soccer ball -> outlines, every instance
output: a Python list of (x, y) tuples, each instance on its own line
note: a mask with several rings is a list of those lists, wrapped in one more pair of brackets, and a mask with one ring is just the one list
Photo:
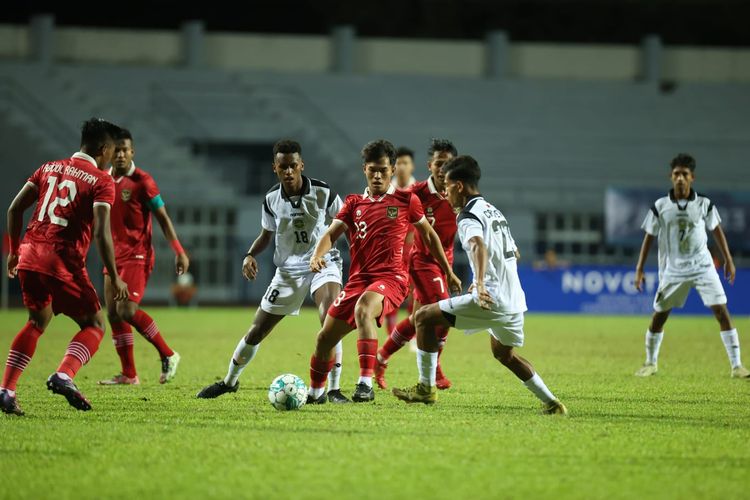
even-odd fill
[(295, 410), (300, 408), (305, 404), (308, 390), (303, 380), (297, 376), (292, 374), (284, 374), (275, 378), (272, 382), (269, 388), (268, 397), (271, 404), (278, 410)]

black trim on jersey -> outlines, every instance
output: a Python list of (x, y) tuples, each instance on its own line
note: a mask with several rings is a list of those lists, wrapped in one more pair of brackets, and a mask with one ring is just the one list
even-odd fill
[(310, 179), (303, 175), (302, 177), (303, 183), (302, 191), (299, 196), (300, 196), (299, 200), (295, 202), (291, 200), (281, 185), (281, 194), (283, 199), (291, 203), (292, 207), (297, 208), (301, 207), (302, 198), (306, 195), (310, 193), (310, 188), (311, 184)]
[(478, 199), (482, 198), (482, 194), (478, 194), (474, 195), (470, 195), (467, 199), (467, 202), (463, 210), (467, 211), (471, 209)]
[(650, 208), (650, 209), (657, 218), (659, 217), (659, 214), (655, 204)]
[[(695, 201), (698, 195), (691, 187), (687, 200), (690, 201)], [(677, 203), (677, 200), (674, 193), (674, 189), (670, 189), (669, 194), (669, 199), (673, 202)]]
[(710, 213), (713, 208), (714, 208), (714, 204), (713, 201), (710, 201), (708, 209), (707, 208), (707, 213)]
[(266, 199), (264, 199), (263, 203), (263, 207), (267, 214), (275, 218), (275, 214), (273, 212), (270, 208), (268, 204)]
[(311, 178), (309, 178), (311, 185), (317, 186), (318, 187), (322, 187), (330, 189), (329, 185), (323, 181), (317, 179)]
[(272, 187), (266, 192), (266, 195), (273, 193), (275, 191), (280, 189), (280, 184), (277, 184)]
[(311, 185), (318, 187), (322, 187), (328, 189), (328, 199), (326, 205), (327, 209), (331, 207), (337, 197), (337, 193), (334, 192), (330, 186), (330, 185), (323, 181), (314, 178), (310, 178)]
[(484, 230), (485, 225), (480, 218), (479, 218), (474, 214), (468, 211), (464, 210), (459, 213), (459, 214), (457, 218), (457, 224), (461, 222), (462, 220), (467, 219), (473, 219), (480, 223), (480, 224)]

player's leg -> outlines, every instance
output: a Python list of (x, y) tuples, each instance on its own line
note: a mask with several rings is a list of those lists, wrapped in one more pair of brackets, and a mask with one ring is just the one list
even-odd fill
[(636, 376), (645, 377), (653, 375), (658, 372), (658, 358), (661, 344), (663, 339), (664, 331), (664, 326), (671, 312), (671, 309), (660, 311), (655, 311), (645, 335), (645, 344), (646, 358), (643, 365), (635, 374)]
[(566, 414), (567, 410), (563, 404), (555, 397), (535, 370), (529, 361), (517, 354), (512, 346), (507, 346), (495, 337), (496, 331), (494, 327), (490, 336), (491, 348), (494, 357), (522, 381), (525, 387), (537, 397), (544, 405), (543, 412), (549, 414)]
[(438, 303), (434, 303), (415, 309), (415, 316), (417, 332), (417, 364), (419, 375), (419, 382), (414, 386), (402, 389), (394, 388), (392, 392), (398, 398), (409, 403), (421, 402), (427, 404), (432, 404), (437, 400), (436, 373), (438, 360), (439, 340), (435, 333), (436, 329), (450, 327), (455, 321), (455, 317), (451, 319), (441, 309)]
[[(317, 282), (313, 287), (313, 298), (318, 310), (321, 326), (323, 325), (328, 310), (341, 291), (340, 278), (340, 273), (337, 281), (329, 281), (317, 286)], [(348, 398), (341, 393), (340, 386), (340, 381), (342, 369), (343, 348), (342, 341), (339, 341), (334, 348), (334, 364), (329, 374), (327, 397), (329, 402), (336, 403), (346, 403), (350, 402)]]
[[(17, 403), (16, 394), (17, 381), (30, 362), (35, 352), (38, 340), (50, 322), (53, 315), (48, 299), (47, 304), (38, 309), (28, 308), (29, 319), (22, 329), (18, 332), (11, 344), (0, 386), (0, 410), (7, 414), (24, 415), (23, 411)], [(24, 298), (26, 303), (26, 292)]]
[[(382, 347), (377, 351), (377, 363), (375, 369), (375, 380), (379, 388), (383, 389), (387, 389), (387, 383), (385, 379), (385, 374), (390, 357), (397, 352), (417, 335), (414, 326), (414, 311), (411, 314), (396, 325), (391, 331)], [(421, 305), (414, 294), (413, 303), (413, 311), (418, 310)]]
[(358, 335), (357, 347), (360, 367), (360, 376), (356, 385), (352, 400), (356, 402), (366, 402), (374, 400), (374, 394), (372, 380), (376, 364), (376, 357), (378, 348), (376, 320), (389, 311), (384, 311), (384, 305), (385, 295), (368, 289), (358, 299), (354, 309), (354, 316), (357, 327)]
[(64, 396), (70, 405), (79, 410), (86, 411), (91, 409), (91, 404), (72, 381), (82, 366), (88, 363), (97, 351), (104, 335), (105, 321), (101, 310), (89, 312), (80, 312), (76, 314), (65, 313), (78, 324), (80, 331), (71, 339), (64, 356), (56, 371), (47, 379), (47, 388), (54, 393)]
[(731, 378), (746, 378), (750, 377), (750, 370), (746, 369), (742, 364), (738, 332), (734, 327), (726, 304), (711, 305), (710, 307), (720, 326), (720, 332), (721, 338), (728, 356), (731, 368)]
[(315, 350), (310, 362), (310, 385), (307, 402), (317, 404), (326, 402), (325, 393), (326, 381), (329, 373), (335, 363), (335, 346), (350, 332), (354, 329), (347, 321), (334, 317), (330, 313), (327, 314), (322, 327), (317, 336)]
[(104, 274), (104, 292), (107, 315), (112, 332), (112, 337), (115, 348), (121, 363), (121, 372), (110, 379), (98, 381), (102, 385), (118, 385), (139, 384), (134, 358), (133, 347), (134, 342), (131, 325), (121, 317), (117, 311), (117, 304), (114, 299), (114, 292), (110, 275)]
[(128, 285), (130, 293), (129, 300), (117, 303), (117, 311), (120, 316), (131, 325), (149, 342), (155, 347), (159, 354), (161, 362), (161, 372), (159, 382), (163, 384), (174, 378), (180, 359), (179, 353), (173, 351), (166, 342), (153, 318), (140, 308), (140, 302), (143, 298), (150, 273), (149, 267), (140, 263), (122, 265), (121, 277)]

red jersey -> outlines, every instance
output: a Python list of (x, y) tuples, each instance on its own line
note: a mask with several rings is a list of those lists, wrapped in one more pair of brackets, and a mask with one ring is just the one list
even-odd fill
[(63, 281), (74, 280), (85, 274), (85, 260), (90, 245), (94, 205), (103, 204), (111, 206), (114, 200), (114, 182), (108, 174), (98, 168), (94, 159), (86, 154), (78, 152), (68, 159), (54, 161), (44, 164), (29, 177), (28, 182), (38, 189), (37, 205), (22, 242), (18, 269), (50, 275)]
[[(439, 237), (449, 263), (453, 263), (453, 254), (454, 242), (457, 229), (456, 214), (448, 200), (437, 191), (431, 177), (426, 180), (414, 184), (410, 189), (421, 201), (425, 215)], [(415, 234), (414, 245), (412, 251), (412, 263), (414, 270), (423, 267), (439, 265), (421, 238), (419, 234)]]
[(157, 186), (152, 177), (146, 172), (132, 164), (129, 170), (124, 176), (114, 178), (115, 188), (115, 201), (112, 209), (111, 224), (112, 233), (115, 249), (115, 256), (119, 266), (121, 262), (132, 261), (143, 262), (150, 265), (153, 259), (151, 212), (164, 205)]
[(403, 252), (405, 236), (411, 225), (420, 221), (424, 216), (421, 203), (417, 197), (410, 192), (398, 190), (391, 186), (386, 193), (376, 198), (370, 197), (368, 193), (347, 195), (343, 206), (335, 218), (345, 223), (350, 244), (351, 263), (350, 268), (350, 280), (355, 276), (375, 279), (396, 273), (406, 283), (408, 279), (403, 260)]

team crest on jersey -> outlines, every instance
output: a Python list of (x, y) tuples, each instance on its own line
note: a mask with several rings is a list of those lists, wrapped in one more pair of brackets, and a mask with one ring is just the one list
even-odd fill
[(387, 211), (386, 214), (388, 218), (395, 219), (398, 217), (398, 207), (387, 207)]
[(357, 218), (361, 217), (362, 212), (360, 211), (362, 210), (358, 209), (356, 211), (356, 216)]
[(426, 215), (428, 216), (432, 216), (433, 214), (433, 208), (431, 207), (427, 207), (426, 210)]
[(293, 226), (297, 229), (304, 229), (305, 225), (303, 220), (301, 219), (294, 219), (293, 224)]
[(121, 192), (121, 198), (123, 202), (127, 202), (130, 200), (131, 196), (131, 190), (125, 189), (124, 188)]

